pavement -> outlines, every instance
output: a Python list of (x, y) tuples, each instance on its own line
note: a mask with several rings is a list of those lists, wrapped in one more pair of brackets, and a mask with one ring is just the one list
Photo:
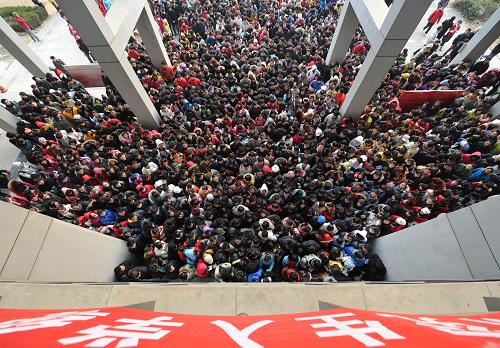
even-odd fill
[[(66, 22), (57, 14), (52, 14), (44, 24), (40, 28), (36, 30), (37, 34), (43, 41), (35, 43), (30, 41), (28, 45), (41, 58), (43, 62), (50, 66), (52, 63), (49, 56), (53, 55), (61, 59), (68, 65), (88, 64), (88, 60), (79, 49), (74, 39), (70, 34)], [(8, 55), (0, 59), (0, 84), (8, 88), (8, 92), (0, 95), (1, 97), (15, 100), (19, 99), (19, 92), (24, 91), (30, 91), (33, 82), (31, 78), (32, 76), (24, 67), (11, 56)]]
[[(405, 47), (407, 48), (410, 54), (419, 48), (423, 47), (427, 39), (427, 35), (425, 35), (423, 29), (427, 23), (427, 19), (436, 8), (437, 1), (429, 7), (426, 13), (422, 18), (419, 24), (413, 34), (408, 41)], [(461, 33), (468, 28), (472, 28), (474, 30), (478, 29), (482, 24), (480, 21), (472, 22), (464, 18), (451, 4), (444, 9), (444, 15), (441, 21), (443, 21), (453, 16), (462, 21), (461, 30), (458, 32)], [(500, 57), (498, 54), (490, 63), (490, 68), (500, 68)], [(453, 38), (445, 44), (441, 53), (445, 52), (451, 45)], [(429, 33), (436, 29), (438, 25), (435, 25)]]

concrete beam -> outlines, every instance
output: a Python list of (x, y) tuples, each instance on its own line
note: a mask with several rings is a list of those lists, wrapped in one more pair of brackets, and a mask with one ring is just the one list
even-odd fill
[[(350, 0), (349, 2), (353, 8), (360, 23), (369, 41), (372, 48), (378, 49), (383, 42), (384, 38), (380, 31), (380, 28), (387, 14), (388, 10), (387, 6), (382, 6), (383, 2), (382, 0)], [(376, 5), (380, 2), (380, 6)]]
[(154, 66), (159, 67), (165, 62), (169, 67), (171, 64), (170, 60), (162, 40), (159, 27), (155, 20), (152, 12), (149, 6), (145, 6), (137, 24), (137, 28), (142, 39), (143, 43)]
[(44, 77), (46, 73), (50, 71), (49, 68), (38, 56), (19, 36), (8, 24), (3, 18), (0, 18), (0, 44), (23, 66), (34, 76)]
[(499, 7), (470, 40), (463, 49), (450, 63), (450, 65), (457, 64), (467, 59), (471, 60), (473, 62), (477, 60), (500, 36), (500, 9)]
[(360, 117), (365, 107), (371, 99), (374, 93), (380, 85), (381, 81), (394, 62), (394, 56), (384, 57), (377, 57), (374, 50), (370, 50), (367, 55), (363, 64), (355, 79), (354, 83), (347, 94), (345, 100), (340, 109), (340, 114), (344, 117), (351, 117), (355, 119)]
[(11, 132), (15, 133), (16, 131), (17, 117), (11, 113), (3, 107), (0, 106), (0, 129), (2, 129), (7, 132)]
[[(383, 38), (381, 43), (376, 45), (372, 45), (354, 82), (340, 110), (341, 116), (346, 117), (359, 118), (366, 105), (367, 105), (396, 58), (404, 47), (413, 32), (432, 1), (433, 0), (421, 0), (417, 1), (409, 0), (396, 0), (389, 9), (387, 16), (381, 26), (379, 33)], [(356, 13), (358, 18), (371, 15), (360, 9), (361, 13)], [(354, 4), (357, 0), (352, 0)], [(359, 6), (354, 9), (363, 7)]]
[(109, 45), (114, 36), (111, 28), (104, 17), (102, 15), (95, 0), (57, 0), (58, 3), (71, 23), (77, 30), (79, 35), (81, 36), (87, 47), (104, 46)]
[(348, 51), (353, 37), (359, 24), (359, 21), (353, 8), (350, 2), (345, 3), (342, 10), (332, 41), (330, 45), (325, 64), (330, 65), (335, 63), (339, 64), (343, 62)]
[[(152, 129), (159, 127), (160, 117), (158, 113), (127, 58), (125, 46), (133, 30), (129, 23), (123, 24), (118, 23), (120, 18), (124, 21), (141, 21), (141, 14), (137, 14), (121, 16), (119, 12), (111, 12), (111, 26), (103, 17), (94, 0), (58, 0), (59, 4), (70, 21), (75, 27), (105, 73), (109, 78), (144, 127)], [(130, 10), (119, 5), (115, 10)], [(132, 1), (125, 0), (124, 3), (129, 4), (135, 8)], [(145, 5), (145, 0), (140, 0), (141, 6)], [(117, 30), (116, 35), (113, 30)]]
[(113, 49), (117, 52), (123, 51), (128, 43), (130, 37), (135, 29), (138, 22), (145, 7), (145, 6), (150, 7), (145, 0), (121, 0), (115, 2), (106, 16), (106, 20), (111, 29), (114, 34), (114, 38), (111, 42)]
[(127, 103), (140, 122), (145, 128), (152, 129), (158, 128), (161, 119), (151, 100), (146, 92), (127, 58), (125, 51), (119, 62), (107, 63), (100, 63), (100, 66), (113, 83), (115, 87)]
[(496, 119), (500, 118), (500, 101), (499, 101), (493, 105), (488, 111), (491, 115), (492, 113), (492, 119)]

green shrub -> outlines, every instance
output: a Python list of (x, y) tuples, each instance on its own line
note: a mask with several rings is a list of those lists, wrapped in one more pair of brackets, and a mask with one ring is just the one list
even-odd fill
[(478, 20), (485, 20), (489, 18), (495, 11), (500, 5), (500, 0), (456, 0), (454, 5), (461, 13), (465, 17), (469, 20), (473, 21)]
[(9, 7), (4, 7), (0, 8), (0, 16), (5, 19), (8, 24), (17, 32), (23, 32), (23, 29), (15, 21), (12, 16), (12, 12), (18, 12), (19, 16), (23, 17), (33, 30), (42, 25), (44, 21), (48, 16), (46, 11), (43, 7), (35, 6), (37, 7), (21, 6), (11, 6)]

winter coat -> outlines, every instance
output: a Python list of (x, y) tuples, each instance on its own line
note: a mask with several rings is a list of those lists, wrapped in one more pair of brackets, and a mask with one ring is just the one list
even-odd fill
[(104, 216), (99, 216), (99, 220), (100, 224), (105, 226), (108, 225), (113, 225), (116, 223), (117, 219), (116, 213), (115, 212), (108, 209), (105, 209), (104, 211), (106, 215), (103, 217)]
[(473, 182), (483, 181), (487, 181), (491, 180), (491, 175), (486, 173), (486, 168), (480, 167), (481, 168), (476, 168), (472, 170), (470, 174), (469, 173), (468, 181)]
[(428, 18), (428, 22), (434, 24), (438, 23), (441, 19), (444, 13), (444, 12), (441, 8), (437, 8), (439, 9), (434, 10), (430, 16)]

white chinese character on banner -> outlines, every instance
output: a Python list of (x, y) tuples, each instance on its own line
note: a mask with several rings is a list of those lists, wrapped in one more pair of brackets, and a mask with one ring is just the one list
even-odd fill
[(129, 325), (120, 325), (116, 326), (102, 325), (95, 326), (85, 330), (77, 331), (83, 336), (78, 336), (60, 339), (58, 340), (61, 344), (66, 345), (74, 344), (92, 340), (86, 347), (105, 347), (120, 338), (115, 347), (120, 348), (134, 347), (138, 346), (140, 340), (159, 340), (172, 331), (170, 330), (164, 330), (160, 327), (181, 327), (185, 323), (175, 322), (171, 322), (172, 317), (157, 317), (149, 320), (120, 319), (116, 322), (125, 323)]
[[(420, 326), (430, 327), (436, 330), (454, 335), (461, 336), (484, 337), (500, 338), (500, 330), (491, 330), (484, 326), (472, 325), (466, 323), (454, 322), (439, 321), (435, 318), (425, 317), (412, 318), (394, 314), (377, 313), (377, 315), (385, 317), (391, 317), (398, 318), (414, 322), (415, 323)], [(492, 325), (500, 325), (500, 321), (494, 319), (482, 318), (481, 320), (475, 319), (460, 318), (459, 320), (467, 321)]]
[(483, 324), (494, 325), (500, 325), (500, 319), (490, 318), (473, 319), (467, 318), (459, 318), (459, 320), (474, 322)]
[[(332, 327), (336, 330), (314, 331), (320, 337), (334, 337), (349, 336), (360, 342), (368, 347), (376, 347), (385, 345), (383, 342), (370, 336), (369, 334), (377, 334), (385, 340), (396, 340), (405, 339), (405, 337), (401, 336), (385, 327), (378, 321), (367, 320), (363, 321), (359, 320), (352, 320), (340, 321), (334, 318), (348, 317), (356, 315), (352, 313), (342, 313), (337, 314), (300, 318), (294, 319), (299, 321), (310, 320), (321, 320), (323, 323), (310, 324), (312, 328), (328, 328)], [(354, 327), (352, 326), (365, 324), (365, 327)]]
[(221, 328), (242, 348), (262, 348), (263, 346), (252, 340), (249, 337), (252, 333), (261, 328), (274, 322), (270, 320), (263, 320), (252, 324), (240, 330), (230, 323), (226, 321), (220, 320), (216, 320), (209, 323), (216, 325)]
[(56, 327), (60, 327), (68, 325), (75, 321), (83, 321), (93, 319), (99, 316), (106, 316), (110, 313), (102, 313), (97, 310), (90, 311), (80, 311), (56, 313), (48, 314), (42, 317), (23, 319), (19, 319), (2, 322), (0, 322), (0, 334), (5, 334), (32, 330), (44, 328)]

